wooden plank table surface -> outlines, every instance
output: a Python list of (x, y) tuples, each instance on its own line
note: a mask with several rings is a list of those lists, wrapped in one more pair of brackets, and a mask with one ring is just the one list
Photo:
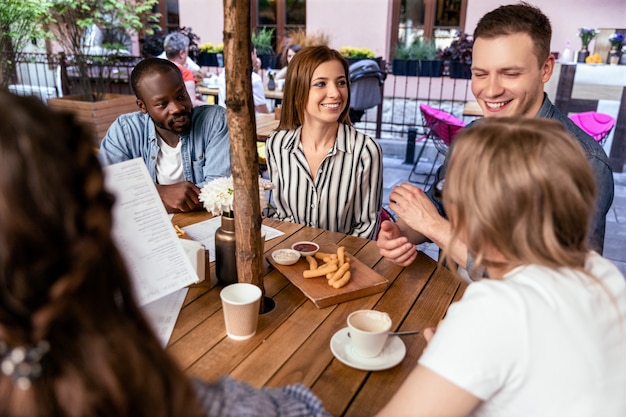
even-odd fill
[(283, 95), (283, 91), (278, 89), (272, 90), (265, 88), (265, 90), (264, 90), (266, 98), (282, 101)]
[(216, 100), (215, 101), (217, 104), (217, 98), (219, 94), (219, 88), (216, 86), (211, 86), (211, 87), (204, 85), (197, 85), (196, 88), (196, 92), (203, 95), (209, 95), (214, 96)]
[(256, 124), (257, 140), (262, 141), (266, 140), (273, 131), (277, 129), (279, 122), (280, 121), (274, 117), (276, 116), (272, 113), (255, 113)]
[[(388, 312), (393, 322), (393, 330), (412, 330), (435, 326), (442, 319), (450, 304), (460, 298), (466, 286), (448, 269), (440, 265), (421, 252), (416, 261), (408, 267), (401, 267), (381, 257), (376, 242), (348, 235), (265, 218), (262, 223), (286, 233), (265, 243), (265, 256), (269, 255), (275, 247), (303, 240), (311, 240), (320, 244), (344, 245), (349, 253), (391, 282), (386, 291), (319, 309), (265, 260), (264, 284), (266, 295), (275, 301), (275, 309), (260, 315), (256, 335), (245, 341), (233, 341), (226, 336), (219, 295), (222, 285), (211, 288), (208, 280), (190, 287), (170, 340), (167, 350), (189, 375), (212, 381), (226, 374), (257, 387), (275, 387), (299, 382), (310, 388), (322, 401), (328, 412), (335, 416), (371, 416), (381, 409), (389, 400), (414, 367), (426, 344), (422, 334), (401, 338), (407, 349), (406, 356), (399, 365), (387, 370), (371, 372), (354, 369), (335, 359), (330, 349), (330, 338), (339, 330), (345, 327), (348, 314), (358, 309), (373, 309)], [(181, 227), (209, 218), (208, 213), (198, 212), (174, 215), (173, 223)], [(210, 265), (210, 274), (214, 275), (214, 265)]]
[(482, 109), (481, 109), (479, 104), (475, 101), (469, 101), (465, 104), (462, 115), (465, 116), (482, 117), (483, 115)]

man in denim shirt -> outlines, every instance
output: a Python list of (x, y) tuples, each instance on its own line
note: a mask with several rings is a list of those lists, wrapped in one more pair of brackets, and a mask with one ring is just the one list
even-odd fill
[(133, 70), (131, 76), (131, 85), (137, 97), (138, 112), (122, 115), (110, 127), (102, 142), (98, 156), (104, 166), (140, 157), (144, 161), (168, 212), (186, 212), (203, 208), (198, 198), (201, 187), (210, 180), (231, 175), (230, 144), (225, 111), (222, 107), (209, 105), (193, 108), (179, 69), (172, 62), (156, 58), (149, 58), (140, 62)]
[[(544, 85), (551, 77), (554, 67), (554, 58), (550, 53), (551, 26), (548, 18), (538, 9), (525, 3), (503, 6), (487, 14), (478, 22), (474, 35), (472, 71), (472, 91), (486, 117), (541, 117), (559, 120), (580, 143), (590, 164), (596, 180), (597, 190), (596, 210), (589, 233), (589, 247), (602, 255), (605, 231), (606, 215), (612, 203), (614, 192), (613, 176), (606, 154), (600, 145), (555, 108), (544, 92)], [(399, 223), (383, 222), (377, 243), (382, 255), (401, 265), (409, 265), (416, 258), (415, 244), (429, 240), (446, 250), (457, 264), (471, 271), (473, 262), (464, 244), (459, 243), (452, 247), (447, 247), (450, 240), (450, 227), (441, 203), (435, 195), (435, 188), (445, 176), (447, 159), (437, 173), (434, 185), (425, 193), (419, 188), (410, 184), (403, 184), (395, 188), (390, 195), (390, 206), (399, 216)]]

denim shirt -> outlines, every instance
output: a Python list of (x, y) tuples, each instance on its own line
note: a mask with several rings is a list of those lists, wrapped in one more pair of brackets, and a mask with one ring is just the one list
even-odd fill
[[(550, 101), (544, 92), (544, 100), (536, 118), (545, 118), (557, 120), (563, 123), (566, 128), (579, 142), (591, 166), (596, 182), (597, 191), (596, 208), (589, 233), (589, 247), (602, 255), (603, 250), (606, 221), (606, 216), (611, 206), (614, 195), (614, 184), (613, 173), (606, 154), (600, 144), (576, 125), (573, 121), (559, 111)], [(442, 216), (446, 217), (445, 211), (440, 200), (435, 197), (434, 186), (441, 179), (445, 178), (448, 161), (448, 155), (441, 167), (437, 170), (434, 184), (425, 192), (435, 205)], [(474, 261), (468, 253), (468, 259), (467, 270), (471, 270)], [(466, 126), (471, 127), (477, 120)]]
[[(184, 176), (186, 181), (190, 181), (200, 187), (213, 179), (231, 176), (230, 144), (225, 109), (215, 105), (198, 106), (192, 110), (191, 130), (189, 134), (181, 137), (181, 152)], [(98, 157), (104, 166), (140, 157), (143, 159), (154, 182), (157, 183), (156, 170), (157, 157), (159, 150), (154, 123), (149, 115), (139, 111), (119, 116), (108, 130), (101, 144)]]

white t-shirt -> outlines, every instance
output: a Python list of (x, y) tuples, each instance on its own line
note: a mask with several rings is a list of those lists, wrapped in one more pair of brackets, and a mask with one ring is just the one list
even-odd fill
[(626, 282), (617, 267), (593, 251), (587, 258), (585, 267), (600, 283), (577, 271), (566, 269), (556, 270), (535, 265), (519, 267), (507, 274), (503, 280), (484, 280), (471, 284), (460, 301), (452, 305), (420, 360), (420, 364), (483, 400), (473, 415), (507, 417), (511, 416), (626, 417)]
[[(264, 86), (263, 81), (260, 76), (256, 73), (252, 71), (251, 76), (252, 88), (254, 104), (256, 106), (260, 106), (266, 104), (266, 100)], [(225, 94), (226, 96), (225, 87), (225, 71), (222, 71), (218, 78), (218, 104), (223, 107), (226, 107), (225, 102)]]
[(170, 185), (185, 181), (182, 162), (181, 147), (181, 143), (180, 139), (176, 147), (170, 147), (157, 133), (157, 139), (159, 150), (156, 163), (156, 171), (157, 183), (163, 185)]
[[(187, 56), (185, 64), (186, 67), (194, 73), (200, 70), (200, 66), (193, 61), (189, 56)], [(164, 51), (159, 55), (156, 58), (167, 59), (167, 57), (165, 51)]]

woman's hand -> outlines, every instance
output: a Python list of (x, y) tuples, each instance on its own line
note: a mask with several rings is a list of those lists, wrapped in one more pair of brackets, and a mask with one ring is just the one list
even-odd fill
[(399, 226), (395, 223), (386, 219), (381, 225), (377, 241), (377, 244), (379, 248), (380, 254), (395, 263), (403, 266), (407, 266), (413, 262), (417, 255), (415, 244), (411, 243), (407, 237), (403, 235)]

